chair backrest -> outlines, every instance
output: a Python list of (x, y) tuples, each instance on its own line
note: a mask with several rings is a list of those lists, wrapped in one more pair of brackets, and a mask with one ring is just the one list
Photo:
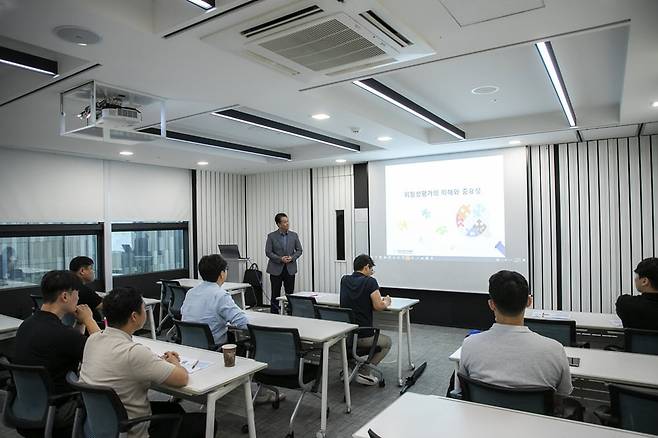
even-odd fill
[(655, 355), (658, 355), (658, 331), (633, 329), (624, 329), (625, 337), (625, 351), (635, 353)]
[(177, 329), (178, 333), (178, 338), (183, 345), (204, 349), (213, 349), (214, 345), (214, 338), (208, 324), (202, 323), (190, 322), (173, 319), (173, 322)]
[(655, 416), (658, 411), (658, 391), (621, 385), (610, 384), (609, 389), (611, 405), (611, 413), (613, 417), (619, 420), (619, 427), (626, 430), (651, 434), (658, 435), (658, 423)]
[[(315, 305), (315, 309), (319, 319), (341, 322), (353, 324), (355, 320), (353, 309), (330, 306), (320, 305)], [(354, 340), (352, 336), (347, 336), (346, 341), (348, 351), (351, 352)]]
[(566, 347), (574, 346), (576, 343), (576, 323), (572, 320), (557, 320), (543, 319), (525, 318), (524, 322), (527, 327), (532, 331), (543, 336), (556, 340)]
[(160, 279), (161, 287), (161, 303), (168, 307), (170, 304), (172, 297), (172, 293), (170, 289), (171, 286), (180, 286), (179, 282), (174, 280), (170, 280)]
[(312, 297), (298, 296), (291, 295), (287, 295), (288, 304), (290, 307), (292, 316), (304, 317), (309, 318), (317, 318), (315, 311), (316, 300)]
[(33, 303), (33, 313), (40, 309), (43, 303), (43, 296), (41, 295), (31, 294), (30, 297)]
[(128, 419), (127, 413), (120, 399), (114, 390), (110, 387), (85, 384), (78, 381), (77, 376), (71, 372), (66, 377), (69, 384), (81, 394), (84, 404), (86, 413), (85, 428), (94, 438), (116, 438), (121, 434), (120, 423)]
[(39, 366), (29, 366), (13, 364), (2, 358), (0, 362), (0, 367), (8, 369), (13, 383), (8, 390), (8, 395), (5, 401), (4, 416), (5, 422), (13, 427), (18, 428), (32, 429), (45, 427), (49, 408), (49, 397), (54, 393), (51, 379), (45, 367)]
[(255, 360), (267, 363), (268, 367), (261, 372), (263, 374), (279, 376), (297, 376), (299, 371), (299, 362), (301, 347), (301, 341), (299, 335), (298, 330), (293, 328), (280, 328), (257, 326), (249, 324), (248, 328), (252, 345), (252, 355)]
[(462, 390), (462, 395), (464, 400), (484, 404), (540, 414), (549, 415), (553, 414), (553, 396), (554, 392), (552, 388), (507, 388), (478, 381), (459, 373), (458, 376)]
[(181, 286), (171, 285), (170, 284), (169, 289), (172, 295), (168, 309), (168, 313), (172, 316), (173, 319), (181, 319), (181, 309), (186, 295), (187, 289)]

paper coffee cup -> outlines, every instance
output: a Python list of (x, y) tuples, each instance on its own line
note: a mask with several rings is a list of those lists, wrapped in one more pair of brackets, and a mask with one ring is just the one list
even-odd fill
[(221, 347), (223, 352), (224, 362), (225, 367), (231, 367), (235, 366), (235, 360), (237, 345), (233, 344), (226, 344)]

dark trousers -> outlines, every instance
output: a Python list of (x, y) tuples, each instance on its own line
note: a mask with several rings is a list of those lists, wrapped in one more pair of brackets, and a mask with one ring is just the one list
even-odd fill
[(271, 289), (271, 293), (272, 313), (278, 313), (278, 302), (275, 298), (280, 296), (281, 288), (283, 284), (286, 294), (290, 294), (294, 293), (295, 275), (291, 275), (289, 274), (286, 266), (284, 266), (281, 274), (279, 276), (270, 274)]
[[(205, 435), (206, 413), (186, 413), (182, 407), (177, 403), (156, 401), (150, 402), (152, 415), (163, 414), (167, 414), (176, 413), (183, 414), (183, 418), (179, 429), (177, 437), (182, 438), (203, 438)], [(149, 438), (171, 438), (171, 422), (165, 421), (160, 422), (151, 422), (149, 429)]]

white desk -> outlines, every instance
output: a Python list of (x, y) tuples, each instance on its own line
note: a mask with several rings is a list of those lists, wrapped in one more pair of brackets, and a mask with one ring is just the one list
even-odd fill
[[(235, 298), (236, 294), (240, 296), (240, 301), (238, 304), (242, 309), (246, 309), (245, 293), (245, 289), (252, 287), (249, 283), (240, 283), (226, 282), (221, 286)], [(204, 281), (200, 279), (184, 278), (179, 278), (172, 281), (178, 281), (181, 286), (185, 288), (190, 289), (197, 286)]]
[(17, 331), (23, 320), (4, 315), (0, 315), (0, 340), (10, 339), (15, 337)]
[[(341, 345), (343, 376), (349, 376), (345, 335), (356, 329), (357, 325), (338, 322), (296, 317), (259, 312), (246, 311), (250, 324), (261, 326), (284, 328), (296, 328), (299, 332), (301, 340), (317, 343), (322, 343), (323, 347), (321, 394), (321, 427), (316, 436), (321, 437), (326, 436), (328, 383), (328, 363), (330, 347), (340, 341)], [(344, 378), (344, 387), (347, 413), (351, 412), (351, 401), (349, 383), (349, 379)]]
[[(143, 297), (144, 302), (150, 329), (151, 334), (151, 338), (155, 340), (157, 339), (156, 332), (155, 320), (154, 315), (154, 309), (156, 305), (160, 303), (160, 300), (158, 299)], [(99, 296), (103, 297), (108, 293), (104, 292), (96, 292)]]
[(188, 385), (182, 388), (174, 388), (162, 385), (154, 385), (153, 389), (183, 398), (193, 399), (201, 396), (206, 398), (206, 429), (205, 438), (214, 438), (215, 407), (216, 401), (239, 386), (243, 386), (248, 428), (250, 438), (256, 438), (253, 406), (250, 382), (253, 374), (267, 367), (267, 364), (237, 356), (235, 366), (228, 368), (224, 366), (223, 354), (216, 352), (134, 336), (133, 340), (148, 347), (157, 354), (161, 355), (166, 351), (175, 351), (183, 356), (213, 363), (207, 368), (190, 374)]
[(527, 318), (567, 320), (574, 320), (577, 327), (604, 330), (619, 330), (623, 328), (622, 322), (616, 314), (606, 313), (574, 312), (537, 309), (526, 309), (525, 316)]
[[(402, 349), (403, 330), (406, 317), (407, 351), (408, 364), (409, 370), (413, 370), (415, 367), (412, 361), (411, 346), (411, 337), (410, 310), (420, 301), (417, 299), (399, 298), (391, 297), (391, 304), (384, 312), (397, 313), (398, 319), (397, 325), (398, 337), (397, 362), (398, 378), (398, 385), (401, 386), (405, 383), (402, 374)], [(313, 297), (318, 304), (332, 306), (339, 306), (340, 298), (338, 294), (309, 292), (299, 292), (292, 295)], [(284, 296), (276, 298), (281, 302), (288, 300)], [(280, 311), (283, 315), (284, 308), (280, 305)]]
[(432, 395), (424, 395), (407, 392), (360, 429), (353, 434), (353, 438), (368, 438), (368, 428), (384, 438), (421, 438), (445, 436), (452, 438), (500, 438), (530, 436), (537, 438), (573, 437), (584, 438), (629, 438), (650, 437), (647, 435), (608, 427), (490, 406)]
[[(594, 380), (653, 388), (658, 388), (658, 356), (612, 351), (565, 347), (566, 356), (580, 358), (580, 367), (569, 367), (572, 377)], [(459, 370), (459, 362), (461, 354), (461, 347), (448, 358), (455, 363), (455, 370)], [(456, 390), (458, 382), (456, 378), (455, 385)]]

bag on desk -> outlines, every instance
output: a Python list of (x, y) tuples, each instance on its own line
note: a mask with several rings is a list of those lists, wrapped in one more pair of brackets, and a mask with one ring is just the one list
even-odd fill
[(263, 302), (263, 284), (262, 282), (263, 274), (256, 263), (252, 263), (245, 271), (244, 275), (243, 282), (250, 284), (252, 293), (245, 293), (245, 307), (262, 306)]

